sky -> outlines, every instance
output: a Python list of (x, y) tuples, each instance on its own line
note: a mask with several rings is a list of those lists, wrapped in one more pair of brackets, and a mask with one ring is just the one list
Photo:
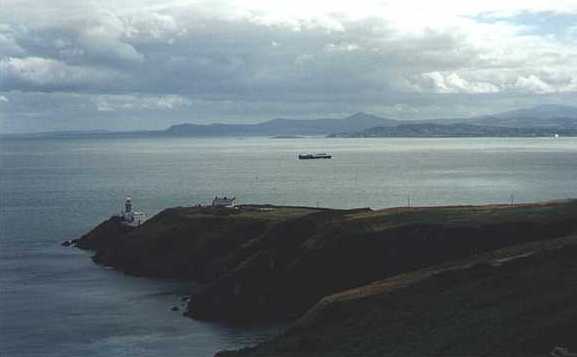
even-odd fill
[(64, 130), (109, 129), (115, 130), (162, 129), (177, 123), (251, 123), (277, 118), (306, 118), (343, 117), (361, 111), (397, 119), (420, 119), (475, 116), (543, 104), (577, 104), (577, 0), (492, 0), (474, 1), (452, 0), (421, 1), (415, 0), (314, 0), (0, 0), (0, 133)]

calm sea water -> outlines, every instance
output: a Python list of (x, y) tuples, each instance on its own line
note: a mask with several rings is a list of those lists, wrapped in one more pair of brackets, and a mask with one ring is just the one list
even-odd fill
[[(523, 202), (577, 197), (577, 138), (499, 139), (337, 139), (313, 138), (302, 139), (234, 138), (221, 139), (171, 138), (121, 139), (69, 139), (54, 140), (5, 140), (0, 142), (0, 354), (8, 357), (23, 356), (144, 356), (211, 356), (216, 350), (252, 344), (278, 330), (269, 326), (242, 327), (194, 321), (168, 310), (186, 293), (187, 284), (130, 277), (92, 264), (87, 253), (58, 246), (61, 241), (77, 237), (118, 210), (125, 196), (130, 195), (139, 209), (151, 215), (166, 207), (206, 203), (215, 195), (235, 195), (244, 203), (265, 203), (339, 207), (386, 207), (406, 205), (408, 200), (415, 205), (472, 204), (506, 202)], [(333, 160), (298, 161), (295, 156), (300, 152), (328, 152), (334, 154)]]

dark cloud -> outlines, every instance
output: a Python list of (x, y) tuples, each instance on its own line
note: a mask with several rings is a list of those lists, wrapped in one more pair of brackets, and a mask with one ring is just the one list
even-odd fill
[[(0, 16), (0, 95), (8, 100), (1, 102), (4, 130), (25, 130), (28, 126), (83, 125), (79, 117), (94, 118), (90, 125), (112, 126), (111, 121), (129, 117), (141, 117), (141, 121), (129, 121), (128, 127), (163, 127), (174, 121), (251, 121), (274, 116), (315, 116), (338, 115), (359, 110), (406, 118), (459, 115), (507, 109), (526, 103), (565, 102), (577, 92), (577, 45), (571, 40), (576, 32), (565, 19), (575, 15), (574, 9), (551, 8), (547, 20), (551, 24), (554, 11), (566, 11), (563, 24), (552, 36), (550, 31), (539, 32), (525, 23), (515, 23), (519, 16), (509, 16), (506, 7), (496, 18), (489, 14), (477, 19), (466, 15), (479, 9), (457, 8), (461, 12), (446, 16), (438, 11), (436, 17), (412, 19), (403, 7), (391, 9), (392, 13), (369, 13), (350, 16), (335, 14), (319, 15), (318, 8), (311, 5), (310, 15), (271, 13), (270, 8), (234, 7), (227, 1), (204, 3), (143, 1), (141, 6), (129, 1), (120, 6), (103, 1), (98, 7), (91, 2), (58, 0), (47, 5), (37, 4), (36, 12), (26, 9), (26, 1), (17, 2)], [(536, 15), (549, 8), (527, 9)], [(45, 125), (39, 122), (42, 117), (48, 118)], [(57, 109), (52, 104), (61, 101)]]

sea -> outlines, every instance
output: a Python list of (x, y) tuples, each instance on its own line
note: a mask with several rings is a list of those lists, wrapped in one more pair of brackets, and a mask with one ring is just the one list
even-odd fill
[[(131, 195), (135, 208), (151, 216), (165, 208), (209, 203), (214, 196), (236, 196), (239, 203), (318, 206), (335, 208), (458, 205), (526, 202), (577, 198), (577, 138), (376, 138), (354, 139), (332, 138), (110, 138), (69, 137), (65, 138), (0, 139), (0, 357), (67, 356), (100, 357), (134, 356), (209, 357), (219, 350), (249, 346), (280, 332), (284, 324), (239, 326), (218, 322), (196, 321), (182, 316), (182, 297), (186, 295), (191, 283), (133, 277), (93, 264), (89, 252), (60, 246), (61, 242), (78, 237), (120, 210), (125, 198)], [(298, 153), (332, 153), (332, 160), (297, 160)], [(180, 311), (170, 311), (176, 305)]]

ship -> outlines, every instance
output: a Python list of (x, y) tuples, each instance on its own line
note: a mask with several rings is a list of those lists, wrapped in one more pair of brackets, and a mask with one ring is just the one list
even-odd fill
[(298, 157), (299, 160), (314, 159), (331, 159), (332, 157), (332, 155), (325, 153), (309, 153), (307, 154), (299, 154)]

